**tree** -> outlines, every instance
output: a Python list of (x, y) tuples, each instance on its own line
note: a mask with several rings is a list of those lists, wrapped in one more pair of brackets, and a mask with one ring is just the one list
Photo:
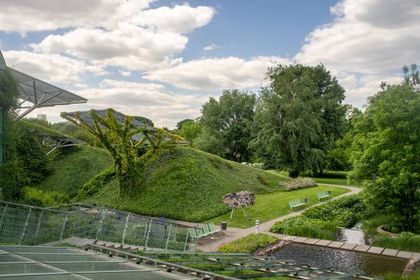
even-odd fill
[(192, 145), (194, 144), (194, 140), (199, 136), (202, 130), (200, 123), (196, 121), (188, 119), (189, 120), (186, 120), (182, 121), (182, 125), (180, 121), (177, 125), (178, 129), (178, 134), (185, 139), (190, 142), (191, 146)]
[(409, 67), (405, 65), (402, 69), (404, 76), (404, 83), (413, 87), (420, 85), (420, 74), (418, 68), (419, 67), (415, 64), (411, 64), (410, 67)]
[(22, 188), (26, 182), (22, 166), (17, 157), (16, 146), (16, 132), (14, 119), (16, 115), (15, 111), (18, 106), (18, 101), (19, 93), (17, 83), (10, 72), (6, 69), (0, 69), (0, 110), (4, 123), (3, 131), (0, 132), (0, 145), (4, 144), (4, 149), (3, 152), (0, 146), (0, 152), (4, 153), (0, 157), (4, 159), (4, 163), (0, 162), (0, 188), (3, 199), (8, 200), (17, 200), (21, 198), (23, 194)]
[(392, 214), (397, 214), (401, 219), (407, 230), (412, 230), (419, 222), (420, 198), (420, 94), (412, 85), (405, 83), (401, 85), (392, 85), (381, 91), (369, 99), (365, 113), (355, 122), (355, 133), (352, 148), (353, 170), (350, 177), (362, 180), (367, 180), (365, 184), (370, 202), (376, 209)]
[(182, 129), (183, 125), (194, 121), (193, 119), (185, 119), (180, 121), (179, 121), (176, 126), (177, 129), (180, 130)]
[(202, 116), (200, 122), (207, 134), (211, 135), (216, 139), (215, 143), (219, 143), (221, 148), (218, 155), (228, 159), (240, 162), (245, 161), (249, 161), (252, 153), (249, 147), (249, 143), (251, 139), (251, 127), (253, 120), (255, 104), (256, 100), (255, 95), (237, 90), (225, 90), (219, 100), (212, 98), (202, 106)]
[(98, 139), (103, 146), (109, 151), (114, 161), (114, 166), (115, 174), (119, 182), (120, 196), (128, 196), (140, 188), (142, 181), (142, 176), (147, 162), (152, 158), (160, 153), (162, 149), (169, 147), (177, 141), (183, 139), (160, 129), (154, 128), (146, 124), (141, 127), (133, 127), (133, 117), (129, 116), (124, 116), (122, 120), (113, 109), (107, 109), (105, 116), (100, 116), (95, 110), (91, 110), (89, 114), (92, 122), (82, 118), (80, 112), (72, 113), (62, 113), (61, 116), (76, 125), (86, 130)]
[(262, 89), (256, 111), (253, 129), (254, 138), (251, 144), (257, 154), (265, 163), (267, 167), (282, 169), (288, 169), (290, 177), (296, 177), (303, 171), (319, 173), (325, 169), (325, 154), (333, 146), (335, 141), (342, 136), (345, 126), (345, 107), (341, 104), (344, 98), (344, 90), (322, 64), (314, 67), (300, 65), (278, 66), (268, 71), (267, 75), (270, 81), (270, 85)]

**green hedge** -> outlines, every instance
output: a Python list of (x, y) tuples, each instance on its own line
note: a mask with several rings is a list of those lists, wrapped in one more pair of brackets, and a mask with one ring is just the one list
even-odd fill
[(302, 216), (292, 217), (280, 222), (275, 223), (271, 229), (272, 232), (284, 234), (289, 235), (310, 237), (311, 238), (334, 240), (336, 239), (336, 224), (332, 222), (323, 221), (318, 219), (312, 219)]
[(259, 249), (264, 248), (268, 246), (277, 242), (278, 240), (276, 237), (264, 234), (251, 234), (247, 236), (224, 245), (219, 249), (220, 252), (231, 253), (253, 253)]

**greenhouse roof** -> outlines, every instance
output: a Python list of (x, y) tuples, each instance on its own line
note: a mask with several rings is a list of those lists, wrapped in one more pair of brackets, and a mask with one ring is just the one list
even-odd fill
[(51, 279), (60, 280), (83, 279), (122, 279), (126, 280), (137, 279), (159, 280), (157, 279), (195, 279), (197, 278), (183, 273), (167, 272), (162, 268), (153, 265), (137, 264), (126, 259), (105, 255), (98, 252), (88, 252), (79, 249), (68, 247), (38, 246), (0, 246), (0, 279)]

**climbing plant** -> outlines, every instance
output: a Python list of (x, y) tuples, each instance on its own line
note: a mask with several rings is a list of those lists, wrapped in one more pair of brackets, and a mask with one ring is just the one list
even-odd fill
[(182, 140), (182, 138), (161, 129), (155, 128), (146, 123), (142, 126), (138, 127), (133, 124), (133, 117), (129, 116), (124, 116), (123, 120), (117, 117), (118, 112), (112, 109), (107, 109), (106, 114), (102, 116), (95, 110), (89, 111), (89, 119), (83, 118), (81, 112), (71, 113), (61, 113), (62, 117), (80, 127), (86, 130), (98, 139), (104, 148), (108, 150), (112, 157), (114, 162), (114, 169), (115, 175), (119, 182), (119, 186), (120, 196), (127, 196), (141, 188), (142, 178), (146, 164), (151, 159), (157, 155), (164, 149), (172, 147), (178, 140)]

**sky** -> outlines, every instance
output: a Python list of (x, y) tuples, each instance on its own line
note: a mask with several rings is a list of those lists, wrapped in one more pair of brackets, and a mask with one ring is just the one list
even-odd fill
[(174, 127), (179, 120), (199, 117), (201, 105), (211, 97), (217, 98), (224, 90), (236, 88), (257, 93), (267, 82), (265, 75), (268, 68), (280, 64), (299, 64), (311, 65), (324, 64), (346, 90), (346, 103), (362, 108), (368, 97), (378, 92), (380, 81), (395, 83), (401, 81), (401, 66), (420, 62), (420, 0), (274, 0), (192, 0), (188, 1), (168, 0), (65, 0), (0, 0), (0, 48), (8, 65), (43, 80), (62, 87), (88, 99), (88, 104), (44, 108), (36, 110), (32, 115), (47, 114), (48, 120), (54, 122), (60, 121), (59, 112), (66, 111), (113, 108), (130, 115), (141, 115), (152, 119), (157, 126)]

